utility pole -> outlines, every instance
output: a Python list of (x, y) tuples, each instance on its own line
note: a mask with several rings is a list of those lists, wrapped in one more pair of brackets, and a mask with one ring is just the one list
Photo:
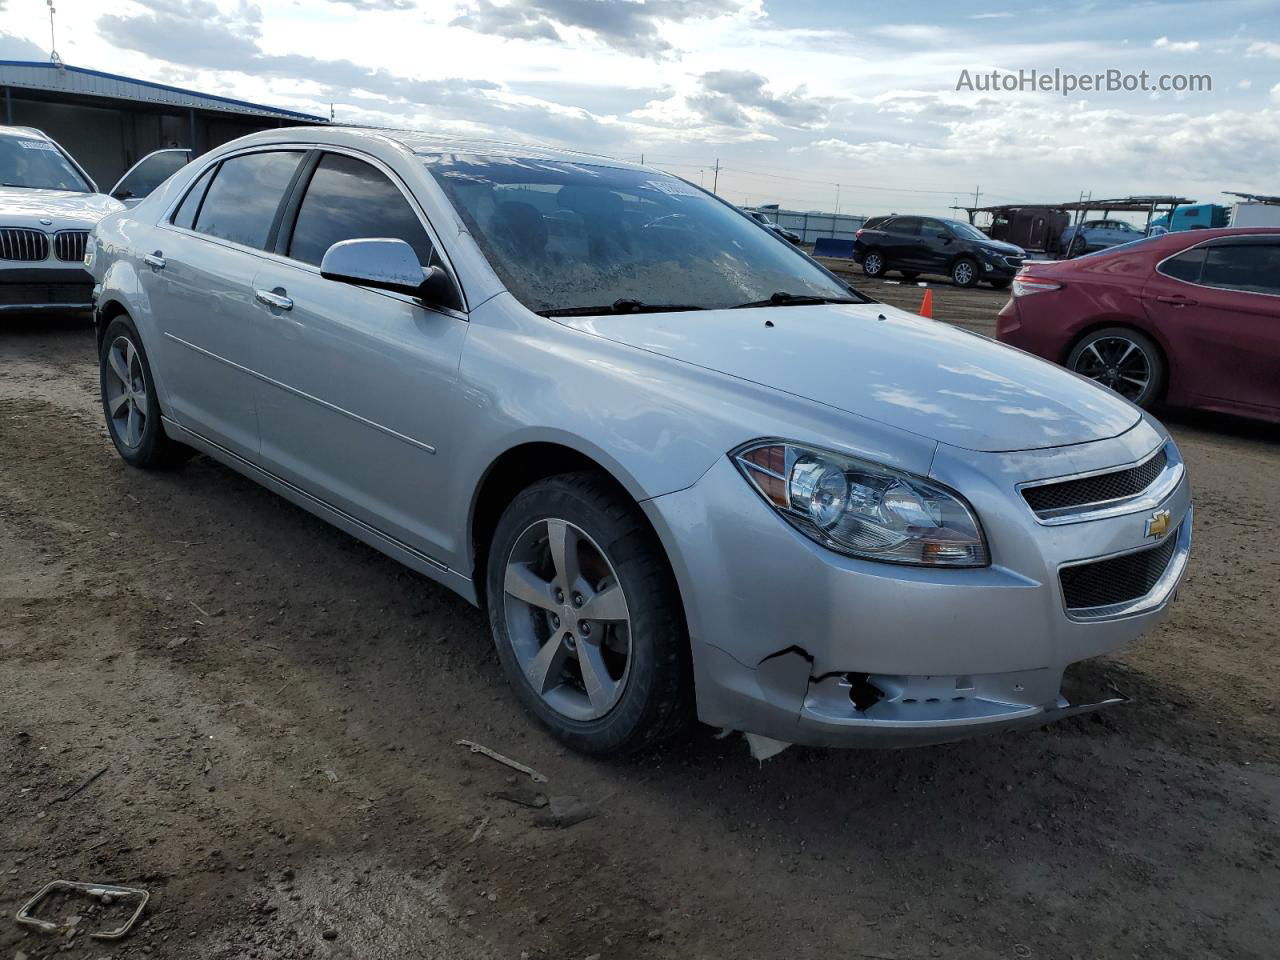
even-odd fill
[(644, 166), (645, 160), (645, 154), (642, 152), (640, 156), (640, 164)]
[(717, 157), (715, 161), (713, 184), (713, 194), (717, 194), (718, 182), (718, 176), (720, 169), (719, 159)]
[(979, 200), (981, 193), (979, 186), (975, 186), (974, 201), (974, 206), (975, 208), (979, 206)]
[(51, 40), (50, 62), (57, 67), (62, 67), (62, 60), (56, 49), (55, 18), (56, 10), (54, 4), (54, 0), (47, 0), (47, 4), (49, 11), (50, 30)]
[(838, 216), (839, 212), (840, 200), (840, 194), (841, 186), (838, 182), (836, 185), (836, 194), (835, 207), (834, 214)]

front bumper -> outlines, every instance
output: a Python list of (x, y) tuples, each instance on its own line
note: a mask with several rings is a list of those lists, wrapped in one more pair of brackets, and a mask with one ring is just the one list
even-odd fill
[(40, 311), (76, 311), (93, 309), (92, 295), (93, 282), (89, 273), (81, 267), (53, 266), (48, 267), (33, 266), (0, 268), (0, 313), (10, 313)]
[(761, 501), (725, 458), (691, 488), (646, 502), (645, 509), (666, 545), (682, 590), (692, 642), (699, 717), (707, 723), (791, 742), (827, 746), (902, 746), (944, 742), (998, 730), (1034, 726), (1123, 699), (1114, 695), (1084, 702), (1063, 693), (1063, 674), (1071, 664), (1123, 647), (1164, 619), (1184, 573), (1191, 542), (1191, 497), (1185, 476), (1159, 506), (1170, 511), (1170, 535), (1179, 538), (1166, 575), (1136, 613), (1085, 621), (1068, 616), (1058, 575), (1062, 566), (1123, 553), (1144, 545), (1142, 516), (1124, 514), (1051, 527), (1040, 523), (1016, 491), (1017, 483), (1124, 464), (1147, 456), (1166, 439), (1145, 419), (1124, 436), (1070, 448), (1014, 454), (981, 454), (940, 446), (933, 477), (965, 492), (983, 520), (994, 561), (985, 569), (935, 570), (857, 560), (829, 552), (794, 530)]

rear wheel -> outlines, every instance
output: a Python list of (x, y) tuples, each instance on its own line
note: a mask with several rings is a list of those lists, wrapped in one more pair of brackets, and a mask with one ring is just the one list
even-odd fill
[(1068, 258), (1074, 258), (1084, 255), (1087, 249), (1087, 241), (1083, 235), (1077, 235), (1071, 242), (1068, 253)]
[(1066, 364), (1070, 369), (1115, 391), (1139, 406), (1146, 408), (1153, 406), (1162, 394), (1166, 373), (1165, 363), (1155, 343), (1143, 334), (1129, 328), (1112, 327), (1096, 331), (1086, 336), (1071, 350)]
[(174, 441), (165, 434), (161, 419), (161, 412), (148, 359), (135, 327), (126, 314), (111, 320), (103, 336), (100, 353), (100, 390), (108, 431), (121, 458), (131, 465), (146, 468), (173, 466), (189, 458), (195, 452), (190, 448)]
[(500, 661), (521, 702), (558, 738), (586, 754), (628, 753), (640, 750), (676, 732), (689, 718), (692, 688), (687, 635), (675, 585), (661, 548), (633, 501), (601, 475), (578, 472), (541, 480), (518, 495), (499, 520), (490, 549), (487, 574), (489, 619)]
[(876, 278), (880, 277), (884, 274), (886, 267), (884, 259), (880, 252), (874, 250), (867, 253), (864, 257), (862, 265), (865, 275), (869, 277)]

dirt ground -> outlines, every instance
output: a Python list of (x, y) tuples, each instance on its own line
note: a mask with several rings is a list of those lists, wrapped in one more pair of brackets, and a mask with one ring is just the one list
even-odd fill
[[(131, 471), (115, 456), (101, 424), (91, 332), (78, 321), (0, 320), (0, 960), (66, 955), (89, 958), (645, 958), (1275, 958), (1280, 937), (1280, 755), (1277, 654), (1280, 566), (1272, 537), (1280, 494), (1280, 445), (1272, 428), (1186, 415), (1169, 416), (1196, 485), (1197, 535), (1190, 574), (1168, 623), (1101, 667), (1134, 703), (1032, 732), (903, 752), (789, 750), (760, 766), (739, 737), (717, 740), (705, 729), (640, 760), (601, 763), (566, 753), (522, 715), (501, 676), (481, 614), (457, 598), (204, 457), (168, 474)], [(28, 932), (11, 918), (25, 900), (53, 878), (117, 882), (147, 888), (152, 899), (136, 932), (117, 944), (86, 938), (101, 918), (85, 913), (73, 936)], [(580, 797), (596, 815), (574, 826), (546, 826), (545, 813), (496, 796), (529, 791), (529, 782), (454, 742), (478, 740), (547, 774), (546, 795)], [(1004, 295), (936, 286), (935, 315), (988, 332)], [(914, 310), (923, 290), (875, 282), (869, 292)]]

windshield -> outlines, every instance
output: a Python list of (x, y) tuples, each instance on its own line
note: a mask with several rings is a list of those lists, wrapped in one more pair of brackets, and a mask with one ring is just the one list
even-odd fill
[(7, 136), (0, 136), (0, 182), (3, 186), (83, 192), (91, 192), (91, 187), (51, 142), (42, 139)]
[(850, 299), (848, 287), (734, 208), (680, 180), (660, 173), (556, 161), (450, 156), (423, 158), (507, 288), (529, 309), (542, 312), (602, 307), (604, 312), (622, 300), (649, 305), (678, 304), (688, 308), (726, 308), (784, 293), (797, 297)]
[(974, 226), (967, 223), (955, 221), (946, 221), (953, 231), (960, 237), (965, 238), (981, 240), (989, 240), (991, 238)]

